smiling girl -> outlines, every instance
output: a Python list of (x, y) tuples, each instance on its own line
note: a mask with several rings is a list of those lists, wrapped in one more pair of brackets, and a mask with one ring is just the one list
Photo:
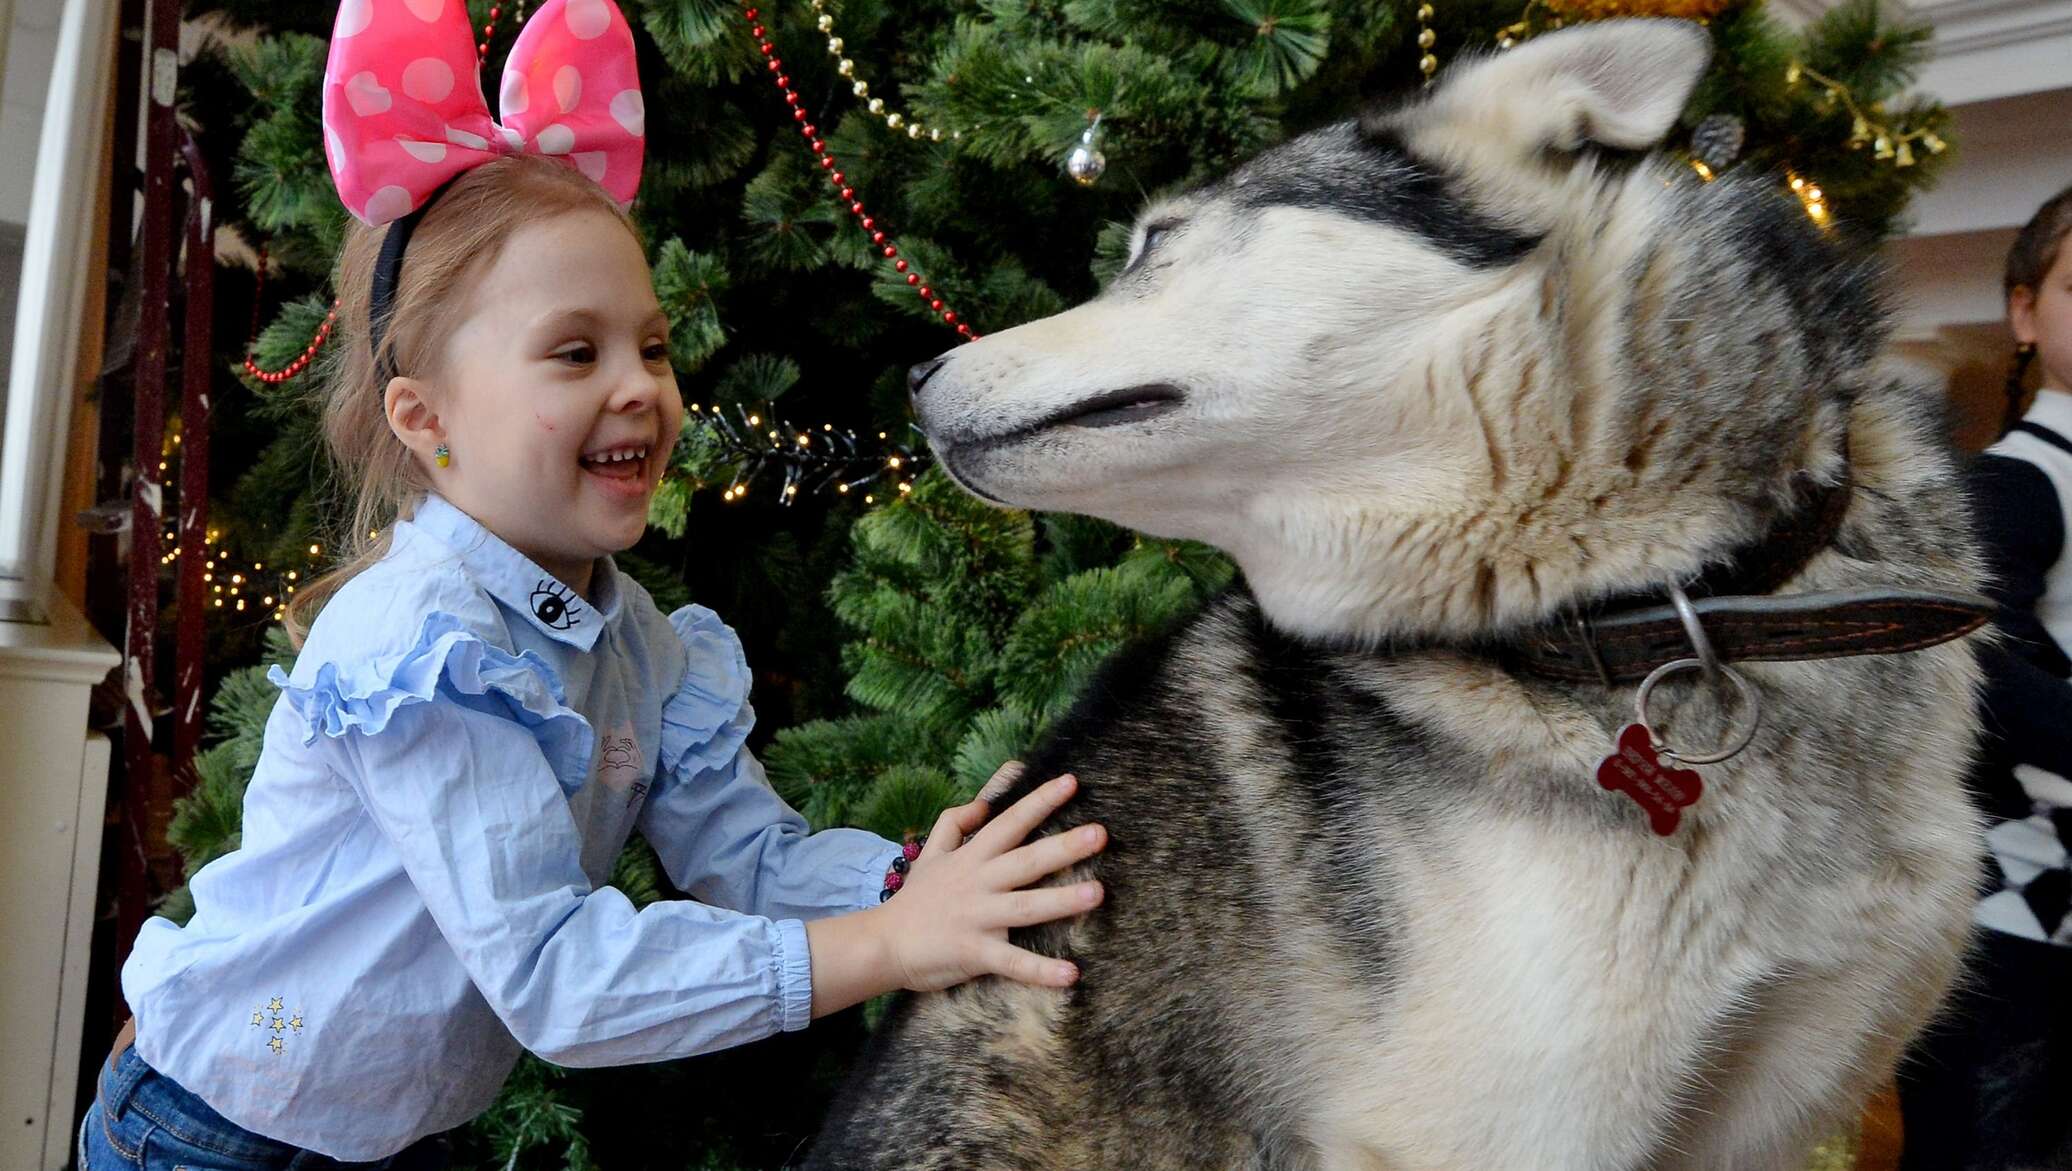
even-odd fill
[[(411, 203), (340, 180), (341, 193), (364, 222), (384, 207), (401, 221), (354, 224), (337, 267), (341, 356), (328, 388), (327, 442), (357, 499), (355, 535), (377, 534), (296, 602), (290, 628), (307, 636), (272, 714), (245, 804), (241, 847), (195, 874), (191, 922), (149, 921), (121, 975), (135, 1030), (104, 1071), (81, 1137), (83, 1168), (433, 1166), (441, 1157), (432, 1138), (489, 1106), (523, 1049), (566, 1066), (657, 1061), (753, 1041), (897, 988), (938, 989), (988, 973), (1055, 987), (1074, 981), (1073, 967), (1009, 945), (1007, 929), (1085, 912), (1102, 898), (1097, 884), (1025, 889), (1101, 848), (1099, 827), (1021, 843), (1073, 790), (1063, 777), (989, 821), (982, 801), (946, 811), (919, 849), (852, 829), (815, 833), (772, 791), (748, 749), (750, 674), (733, 631), (702, 606), (666, 615), (611, 560), (637, 540), (684, 416), (648, 266), (618, 198), (590, 178), (580, 146), (563, 158), (495, 151)], [(334, 171), (392, 141), (373, 134), (341, 147), (333, 112), (388, 109), (344, 90), (427, 92), (422, 58), (397, 73), (335, 69), (326, 109)], [(638, 828), (689, 900), (635, 907), (607, 883), (613, 860)], [(548, 0), (533, 20), (629, 40), (622, 17), (602, 0)], [(337, 36), (425, 18), (423, 1), (348, 0)], [(455, 59), (472, 68), (464, 11), (454, 3)], [(478, 134), (448, 123), (451, 142), (491, 140)], [(409, 158), (446, 154), (411, 140)]]

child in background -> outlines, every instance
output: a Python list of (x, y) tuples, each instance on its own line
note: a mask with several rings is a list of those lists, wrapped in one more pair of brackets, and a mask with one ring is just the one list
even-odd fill
[[(1973, 916), (1982, 930), (1964, 987), (1903, 1068), (1904, 1171), (2023, 1171), (2072, 1167), (2072, 932), (2066, 845), (2072, 839), (2072, 591), (2067, 522), (2072, 519), (2072, 223), (2072, 188), (2046, 203), (2018, 236), (2008, 258), (2004, 287), (2018, 354), (2009, 376), (2005, 436), (1976, 461), (1969, 478), (1980, 535), (1989, 562), (2003, 640), (1981, 650), (1987, 673), (1982, 757), (1973, 782), (1989, 823), (1985, 893)], [(2024, 376), (2031, 363), (2041, 367), (2041, 386), (2025, 413), (2021, 406)]]

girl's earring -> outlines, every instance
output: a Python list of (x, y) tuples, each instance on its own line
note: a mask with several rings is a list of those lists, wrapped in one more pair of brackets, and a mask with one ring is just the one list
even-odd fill
[(450, 464), (450, 449), (446, 443), (442, 442), (435, 447), (434, 456), (436, 465), (441, 468), (447, 468)]

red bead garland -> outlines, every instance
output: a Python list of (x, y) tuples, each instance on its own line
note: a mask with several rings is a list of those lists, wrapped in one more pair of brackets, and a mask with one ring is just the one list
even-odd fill
[[(482, 40), (477, 44), (478, 62), (485, 64), (490, 45), (490, 40), (501, 14), (501, 0), (492, 5), (489, 12), (489, 20), (482, 28)], [(519, 0), (519, 6), (515, 15), (519, 20), (523, 20), (523, 0)]]
[(292, 379), (304, 371), (328, 339), (335, 323), (339, 302), (335, 297), (325, 319), (300, 355), (280, 371), (266, 371), (259, 367), (252, 353), (260, 331), (260, 318), (268, 257), (267, 249), (263, 244), (259, 251), (251, 325), (243, 368), (252, 377), (266, 384), (280, 384)]
[(979, 335), (953, 311), (946, 309), (943, 301), (935, 297), (932, 288), (921, 284), (920, 274), (909, 271), (909, 261), (899, 258), (899, 251), (884, 231), (878, 229), (844, 172), (835, 169), (837, 159), (826, 151), (824, 142), (817, 134), (818, 127), (807, 121), (808, 115), (797, 92), (791, 88), (789, 76), (783, 71), (783, 65), (759, 20), (759, 9), (750, 7), (743, 12), (775, 83), (783, 95), (804, 138), (842, 200), (887, 260), (894, 261), (895, 271), (904, 274), (906, 281), (941, 319), (966, 340), (977, 340)]

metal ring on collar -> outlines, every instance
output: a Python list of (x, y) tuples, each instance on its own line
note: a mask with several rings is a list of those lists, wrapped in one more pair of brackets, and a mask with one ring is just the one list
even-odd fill
[(1761, 712), (1758, 694), (1742, 675), (1722, 665), (1719, 670), (1734, 686), (1747, 716), (1745, 727), (1724, 746), (1710, 753), (1697, 754), (1681, 752), (1665, 743), (1653, 730), (1657, 727), (1648, 717), (1648, 703), (1654, 688), (1669, 675), (1685, 670), (1704, 670), (1706, 665), (1697, 658), (1683, 658), (1666, 663), (1652, 671), (1642, 682), (1636, 695), (1636, 714), (1638, 722), (1649, 729), (1662, 753), (1681, 765), (1697, 765), (1717, 763), (1740, 753), (1751, 743), (1760, 725)]
[(1672, 583), (1668, 588), (1669, 597), (1683, 625), (1697, 660), (1705, 672), (1708, 681), (1717, 682), (1724, 668), (1713, 649), (1690, 599), (1680, 586)]

